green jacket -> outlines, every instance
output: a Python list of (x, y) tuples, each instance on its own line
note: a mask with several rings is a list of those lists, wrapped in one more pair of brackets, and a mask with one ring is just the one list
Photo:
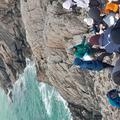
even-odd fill
[(74, 53), (75, 56), (79, 58), (81, 58), (87, 53), (89, 55), (93, 54), (92, 53), (91, 49), (91, 45), (85, 40), (87, 39), (83, 39), (81, 43), (81, 44), (75, 46), (73, 47), (77, 49)]

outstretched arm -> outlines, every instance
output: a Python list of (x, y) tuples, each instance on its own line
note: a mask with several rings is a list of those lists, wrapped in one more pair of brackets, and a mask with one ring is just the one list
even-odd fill
[(81, 44), (86, 44), (87, 43), (86, 38), (86, 36), (83, 36), (83, 38)]

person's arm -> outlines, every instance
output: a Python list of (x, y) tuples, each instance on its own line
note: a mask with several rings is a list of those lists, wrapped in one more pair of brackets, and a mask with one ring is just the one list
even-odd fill
[(85, 37), (84, 35), (81, 43), (83, 45), (87, 43), (86, 39), (86, 35)]
[(86, 40), (86, 36), (84, 36), (81, 43), (72, 47), (77, 48), (78, 48), (87, 43), (88, 43)]

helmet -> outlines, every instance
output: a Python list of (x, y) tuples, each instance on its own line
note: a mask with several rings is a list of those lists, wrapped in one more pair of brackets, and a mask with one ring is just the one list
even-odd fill
[(64, 6), (62, 7), (66, 9), (69, 10), (71, 6), (71, 2), (67, 0), (67, 1), (64, 2), (62, 6)]

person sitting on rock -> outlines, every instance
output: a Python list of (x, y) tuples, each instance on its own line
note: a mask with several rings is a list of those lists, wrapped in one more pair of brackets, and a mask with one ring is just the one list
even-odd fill
[(92, 48), (92, 47), (86, 40), (86, 38), (85, 35), (81, 43), (77, 45), (72, 47), (71, 50), (71, 51), (74, 55), (74, 56), (78, 58), (82, 58), (86, 55), (91, 56), (95, 54), (96, 53), (105, 52), (105, 50), (103, 49), (96, 48)]
[(103, 57), (100, 57), (100, 60), (99, 58), (95, 60), (93, 60), (85, 61), (79, 58), (75, 58), (73, 64), (74, 65), (78, 66), (80, 69), (87, 70), (100, 71), (103, 69), (108, 68), (112, 68), (115, 66), (105, 63), (106, 62), (102, 62)]
[(119, 19), (116, 24), (115, 26), (110, 27), (102, 34), (97, 36), (93, 36), (89, 39), (89, 43), (93, 45), (96, 45), (103, 49), (107, 50), (105, 51), (112, 54), (113, 52), (120, 53), (120, 19)]
[(101, 34), (105, 31), (103, 30), (106, 30), (108, 26), (107, 25), (104, 21), (99, 23), (96, 23), (92, 18), (88, 17), (89, 18), (84, 18), (84, 22), (88, 25), (89, 29), (89, 32), (94, 32), (94, 34)]
[(117, 90), (117, 89), (113, 89), (109, 91), (108, 91), (107, 95), (108, 101), (112, 107), (120, 108), (120, 94), (119, 96), (120, 92), (120, 91)]
[(105, 14), (104, 16), (101, 16), (101, 12), (99, 8), (95, 6), (96, 7), (90, 7), (89, 11), (88, 12), (89, 17), (93, 19), (94, 22), (93, 23), (92, 27), (95, 34), (97, 34), (102, 30), (103, 30), (107, 29), (108, 25), (105, 23), (103, 19), (105, 18)]

